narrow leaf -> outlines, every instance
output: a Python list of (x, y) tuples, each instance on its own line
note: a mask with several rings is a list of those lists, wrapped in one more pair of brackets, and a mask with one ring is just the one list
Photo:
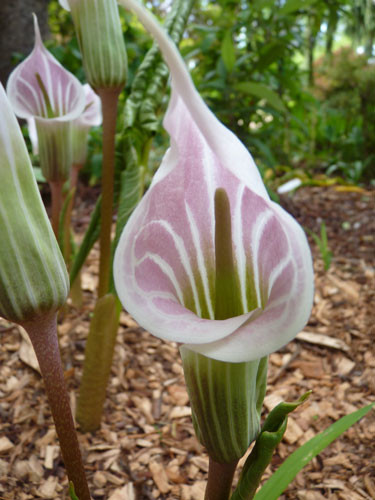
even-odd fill
[(74, 487), (73, 482), (70, 481), (69, 486), (69, 493), (71, 500), (79, 500), (75, 493), (75, 491)]
[[(68, 209), (70, 204), (73, 196), (74, 196), (76, 190), (77, 189), (73, 188), (69, 190), (68, 194), (65, 199), (60, 215), (59, 225), (58, 232), (58, 241), (60, 248), (65, 260), (65, 262), (69, 262), (70, 256), (66, 254), (65, 241), (65, 232), (67, 224), (71, 221), (66, 221), (68, 214), (69, 216)], [(70, 229), (68, 226), (68, 232)]]
[(231, 31), (229, 29), (225, 34), (221, 46), (221, 55), (227, 70), (230, 74), (233, 70), (236, 62), (235, 48), (232, 37)]
[(284, 5), (284, 6), (279, 9), (278, 14), (281, 15), (287, 15), (293, 13), (298, 10), (308, 7), (311, 4), (315, 3), (316, 0), (288, 0)]
[(276, 446), (280, 443), (287, 428), (287, 415), (303, 403), (309, 396), (311, 392), (310, 390), (295, 402), (282, 402), (273, 409), (268, 416), (257, 439), (254, 447), (246, 461), (240, 477), (238, 485), (230, 500), (251, 500), (254, 496), (263, 474), (266, 468), (269, 464)]
[(138, 163), (138, 156), (135, 150), (131, 145), (129, 147), (126, 157), (127, 168), (121, 173), (121, 186), (119, 194), (118, 209), (118, 214), (116, 228), (116, 233), (113, 247), (115, 248), (127, 221), (138, 203), (142, 197), (144, 189), (144, 167)]
[(100, 215), (101, 197), (99, 197), (91, 217), (90, 223), (83, 240), (76, 255), (75, 255), (70, 273), (70, 281), (72, 285), (82, 267), (88, 255), (94, 244), (99, 237), (100, 229)]
[(284, 462), (279, 468), (264, 485), (256, 495), (254, 500), (277, 500), (281, 494), (295, 477), (299, 471), (317, 455), (355, 423), (370, 411), (374, 407), (375, 403), (369, 405), (343, 417), (321, 433), (310, 440), (298, 449), (289, 457)]
[(261, 99), (265, 99), (272, 107), (281, 112), (286, 112), (286, 108), (283, 102), (279, 96), (272, 90), (266, 86), (262, 84), (255, 82), (241, 82), (235, 85), (235, 90), (242, 92), (255, 96)]

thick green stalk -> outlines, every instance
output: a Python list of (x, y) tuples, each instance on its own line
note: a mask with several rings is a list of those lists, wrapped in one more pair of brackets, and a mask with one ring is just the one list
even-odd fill
[(84, 366), (82, 379), (77, 406), (76, 418), (84, 432), (92, 432), (96, 430), (100, 427), (101, 417), (106, 394), (106, 389), (110, 373), (119, 319), (119, 309), (116, 297), (112, 294), (108, 294), (98, 300), (96, 304), (90, 325), (90, 329), (86, 345)]
[(121, 89), (99, 89), (97, 92), (102, 101), (103, 124), (103, 157), (102, 180), (101, 228), (100, 235), (100, 255), (98, 296), (102, 298), (109, 290), (111, 267), (111, 233), (113, 210), (114, 176), (115, 144), (115, 137), (118, 99)]
[(73, 482), (79, 500), (90, 500), (90, 495), (86, 479), (81, 455), (69, 402), (69, 398), (65, 383), (58, 343), (57, 333), (56, 312), (42, 317), (38, 317), (33, 320), (22, 325), (28, 333), (34, 348), (40, 367), (60, 444), (62, 454), (69, 480)]
[(205, 494), (205, 500), (228, 500), (230, 496), (232, 483), (238, 460), (231, 463), (218, 463), (213, 461), (210, 456), (209, 462), (208, 481)]

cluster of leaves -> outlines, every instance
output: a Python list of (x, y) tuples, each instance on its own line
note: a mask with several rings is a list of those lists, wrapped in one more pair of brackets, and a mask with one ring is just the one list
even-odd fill
[[(188, 24), (188, 34), (179, 46), (189, 64), (197, 87), (215, 114), (249, 147), (263, 173), (272, 168), (276, 184), (286, 181), (285, 170), (302, 169), (304, 178), (314, 178), (317, 173), (339, 176), (354, 184), (372, 177), (375, 142), (373, 88), (375, 69), (367, 60), (372, 53), (374, 6), (358, 0), (354, 11), (351, 0), (240, 0), (219, 0), (215, 2), (201, 0), (195, 2)], [(121, 11), (129, 62), (129, 78), (120, 111), (122, 117), (118, 145), (118, 157), (121, 171), (124, 151), (131, 151), (129, 163), (145, 164), (150, 152), (149, 138), (153, 138), (151, 160), (142, 175), (146, 187), (157, 165), (158, 151), (165, 150), (165, 139), (160, 126), (160, 111), (165, 103), (165, 88), (168, 72), (158, 52), (141, 26), (128, 12)], [(49, 47), (65, 66), (83, 80), (81, 59), (68, 14), (60, 9), (57, 0), (49, 3), (51, 28), (56, 37)], [(94, 184), (100, 176), (101, 156), (100, 135), (93, 130), (86, 174)], [(367, 55), (358, 57), (351, 49), (333, 52), (335, 34), (345, 28), (355, 43), (365, 44)], [(181, 2), (175, 1), (166, 26), (175, 40), (181, 35), (175, 26), (173, 10)], [(165, 6), (153, 1), (155, 10), (165, 17)], [(190, 11), (192, 2), (185, 2), (185, 14)], [(317, 51), (326, 55), (314, 62)], [(366, 31), (359, 18), (366, 19)]]
[(351, 48), (344, 48), (335, 54), (320, 61), (316, 68), (316, 94), (321, 104), (320, 117), (317, 128), (317, 147), (330, 154), (328, 173), (340, 172), (352, 182), (357, 183), (364, 177), (370, 178), (375, 172), (375, 96), (373, 90), (375, 83), (375, 64), (369, 64), (366, 56), (356, 54)]
[[(343, 0), (330, 2), (289, 0), (247, 1), (235, 2), (227, 0), (215, 2), (201, 2), (201, 10), (195, 10), (195, 23), (189, 27), (191, 36), (184, 44), (184, 54), (189, 59), (196, 84), (210, 106), (223, 122), (233, 130), (250, 149), (263, 170), (271, 168), (282, 178), (284, 166), (304, 168), (304, 177), (322, 173), (340, 175), (350, 182), (359, 182), (369, 175), (370, 166), (374, 164), (371, 150), (364, 143), (361, 136), (367, 136), (366, 144), (375, 144), (375, 136), (371, 126), (374, 121), (363, 105), (367, 88), (371, 87), (371, 66), (367, 64), (368, 70), (356, 73), (363, 81), (355, 79), (347, 90), (348, 99), (353, 86), (352, 100), (360, 99), (355, 111), (350, 113), (351, 119), (347, 124), (339, 101), (333, 102), (338, 87), (332, 87), (333, 96), (328, 105), (323, 105), (321, 97), (315, 91), (316, 65), (314, 61), (317, 53), (324, 51), (330, 61), (340, 60), (340, 53), (333, 52), (335, 33), (346, 25), (352, 32), (356, 25), (350, 2)], [(351, 153), (349, 167), (345, 169), (331, 167), (345, 157), (345, 142), (350, 143)], [(368, 56), (362, 56), (361, 61), (362, 68), (366, 67)], [(348, 60), (348, 65), (343, 72), (352, 75), (352, 68)], [(343, 126), (347, 128), (347, 134), (342, 134)], [(362, 121), (362, 115), (366, 112), (366, 119)], [(332, 142), (332, 134), (338, 139)], [(363, 97), (355, 97), (362, 92)]]

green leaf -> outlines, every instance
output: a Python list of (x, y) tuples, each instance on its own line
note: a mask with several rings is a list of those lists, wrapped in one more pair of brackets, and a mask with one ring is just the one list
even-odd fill
[(266, 86), (262, 84), (255, 82), (241, 82), (235, 85), (235, 90), (242, 92), (255, 96), (261, 99), (265, 99), (270, 105), (278, 111), (283, 112), (287, 111), (285, 106), (283, 102), (279, 96), (272, 90)]
[(66, 228), (70, 232), (70, 228), (65, 226), (71, 221), (67, 221), (68, 211), (71, 201), (75, 194), (76, 188), (72, 188), (69, 192), (65, 199), (60, 215), (58, 233), (58, 242), (65, 261), (67, 263), (69, 262), (71, 255), (66, 255), (65, 240), (65, 234)]
[(221, 55), (225, 66), (228, 72), (230, 73), (233, 71), (236, 61), (235, 47), (233, 42), (231, 30), (227, 30), (225, 34), (221, 46)]
[(144, 175), (145, 167), (139, 164), (138, 156), (134, 147), (129, 145), (126, 157), (127, 168), (121, 173), (121, 186), (119, 194), (118, 209), (118, 215), (117, 219), (115, 240), (113, 245), (115, 250), (118, 241), (127, 222), (134, 209), (143, 196), (144, 188)]
[(307, 399), (311, 392), (310, 390), (295, 402), (282, 402), (273, 409), (268, 416), (256, 441), (255, 445), (246, 461), (243, 469), (236, 489), (230, 500), (250, 500), (254, 497), (257, 487), (266, 468), (270, 462), (275, 448), (280, 443), (287, 428), (287, 415), (298, 407)]
[(74, 486), (72, 482), (70, 480), (69, 485), (69, 493), (71, 500), (79, 500), (75, 493)]
[(275, 41), (268, 44), (260, 51), (259, 56), (259, 61), (255, 65), (253, 71), (257, 70), (261, 72), (266, 68), (276, 61), (280, 60), (280, 58), (284, 56), (284, 52), (286, 51), (286, 45), (281, 43), (277, 41)]
[(255, 0), (253, 4), (252, 5), (252, 10), (254, 11), (258, 11), (263, 9), (264, 8), (268, 8), (273, 7), (276, 2), (276, 0)]
[(38, 183), (45, 183), (47, 182), (44, 176), (40, 167), (37, 167), (33, 166), (33, 170), (35, 178)]
[(92, 247), (99, 237), (100, 231), (100, 219), (101, 199), (101, 195), (98, 199), (90, 220), (89, 226), (86, 232), (83, 240), (79, 248), (77, 253), (75, 254), (70, 273), (70, 283), (72, 284), (80, 271)]
[(305, 8), (312, 4), (316, 2), (316, 0), (288, 0), (278, 11), (278, 15), (287, 15), (292, 13), (303, 8)]
[(292, 480), (296, 477), (297, 473), (317, 455), (350, 427), (364, 416), (374, 407), (375, 403), (369, 405), (343, 417), (328, 428), (310, 440), (299, 448), (290, 456), (289, 456), (255, 496), (255, 500), (277, 500)]

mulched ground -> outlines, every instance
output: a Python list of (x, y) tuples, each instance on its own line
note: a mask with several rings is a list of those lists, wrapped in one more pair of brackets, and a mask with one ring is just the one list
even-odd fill
[[(305, 227), (319, 233), (321, 220), (325, 221), (333, 259), (330, 269), (325, 273), (317, 246), (311, 241), (315, 261), (316, 281), (315, 303), (311, 318), (301, 337), (270, 357), (269, 382), (265, 404), (265, 413), (282, 399), (294, 400), (309, 389), (313, 391), (309, 401), (292, 415), (284, 438), (266, 473), (266, 477), (297, 447), (343, 416), (375, 400), (374, 301), (375, 222), (373, 192), (341, 192), (334, 188), (302, 188), (292, 197), (286, 197), (281, 201)], [(208, 458), (194, 436), (181, 365), (176, 345), (159, 341), (141, 329), (127, 314), (123, 312), (101, 430), (94, 434), (79, 434), (93, 500), (139, 500), (156, 499), (203, 500), (208, 462)], [(35, 367), (30, 346), (18, 328), (0, 320), (0, 500), (55, 499), (66, 498), (67, 481), (42, 382)], [(304, 500), (364, 500), (375, 499), (375, 411), (372, 412), (319, 455), (300, 473), (281, 498)], [(70, 307), (60, 328), (62, 355), (73, 408), (78, 394), (84, 348), (95, 291), (97, 253), (94, 249), (83, 274), (84, 304), (80, 311)], [(81, 202), (76, 218), (77, 226), (87, 221), (91, 203)]]

